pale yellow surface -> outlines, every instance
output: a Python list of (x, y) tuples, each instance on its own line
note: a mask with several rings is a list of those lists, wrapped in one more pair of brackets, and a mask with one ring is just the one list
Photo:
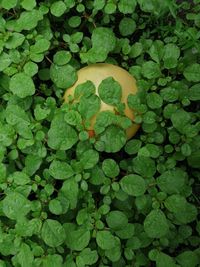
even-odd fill
[[(127, 98), (129, 94), (136, 94), (137, 90), (136, 83), (135, 79), (124, 69), (115, 65), (104, 63), (96, 63), (98, 64), (93, 64), (85, 67), (81, 69), (77, 72), (78, 78), (76, 82), (73, 86), (66, 90), (64, 97), (65, 102), (69, 101), (68, 100), (68, 96), (74, 94), (74, 91), (77, 85), (81, 84), (89, 80), (93, 82), (96, 88), (96, 93), (98, 96), (98, 87), (101, 81), (109, 77), (113, 77), (117, 81), (118, 81), (122, 88), (122, 102), (126, 104), (125, 112), (126, 116), (130, 118), (133, 122), (134, 117), (133, 111), (128, 107), (127, 102)], [(134, 136), (140, 126), (134, 123), (127, 130), (127, 136), (129, 139)], [(101, 108), (99, 112), (106, 110), (114, 111), (114, 107), (103, 102), (101, 102)], [(89, 130), (93, 130), (94, 124), (97, 116), (94, 116), (91, 121), (91, 126)]]

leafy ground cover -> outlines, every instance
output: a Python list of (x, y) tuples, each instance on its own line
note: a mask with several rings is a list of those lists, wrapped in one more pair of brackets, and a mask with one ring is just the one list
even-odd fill
[[(200, 266), (200, 219), (199, 215), (200, 195), (200, 124), (199, 120), (200, 80), (200, 1), (150, 0), (98, 0), (90, 1), (60, 0), (56, 1), (14, 0), (0, 0), (0, 260), (0, 267), (82, 267), (86, 266), (115, 267), (137, 267), (141, 266), (174, 267), (193, 267)], [(81, 99), (78, 104), (71, 103), (63, 104), (64, 90), (77, 80), (77, 69), (95, 62), (108, 62), (121, 66), (129, 71), (137, 80), (139, 91), (137, 95), (129, 97), (129, 107), (138, 111), (135, 122), (142, 125), (136, 136), (130, 140), (126, 140), (125, 130), (130, 123), (123, 115), (123, 106), (116, 94), (110, 100), (120, 112), (116, 115), (105, 113), (98, 118), (96, 125), (97, 137), (90, 138), (82, 123), (83, 118), (86, 123), (98, 109), (99, 98), (94, 95), (94, 89), (91, 83), (84, 84), (86, 93), (80, 97), (80, 87), (76, 93)], [(102, 98), (106, 99), (102, 85)], [(110, 86), (119, 86), (109, 81)]]

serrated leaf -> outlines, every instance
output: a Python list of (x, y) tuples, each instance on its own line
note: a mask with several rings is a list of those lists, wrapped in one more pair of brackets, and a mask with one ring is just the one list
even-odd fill
[(158, 64), (152, 61), (146, 61), (148, 62), (144, 62), (142, 66), (142, 70), (141, 70), (144, 77), (148, 79), (151, 79), (158, 78), (162, 75), (161, 74), (160, 68)]
[(156, 257), (156, 266), (159, 267), (176, 267), (177, 265), (175, 263), (173, 258), (166, 254), (162, 252), (159, 252)]
[(75, 130), (69, 125), (64, 121), (64, 114), (59, 113), (52, 120), (50, 129), (48, 132), (48, 144), (50, 148), (57, 149), (66, 150), (71, 148), (78, 140), (78, 136)]
[(96, 250), (91, 250), (90, 248), (86, 248), (82, 250), (78, 257), (80, 256), (82, 258), (85, 265), (92, 265), (96, 263), (98, 259), (98, 254)]
[(70, 177), (74, 175), (74, 172), (72, 168), (68, 163), (59, 161), (58, 160), (54, 160), (51, 164), (49, 168), (50, 175), (52, 175), (55, 179), (64, 180), (65, 180)]
[(100, 97), (103, 102), (109, 105), (115, 105), (119, 103), (120, 103), (122, 96), (122, 89), (120, 84), (111, 77), (107, 77), (109, 78), (104, 79), (100, 84), (98, 88), (98, 92)]
[(145, 178), (146, 177), (151, 178), (156, 172), (156, 168), (155, 163), (150, 157), (144, 156), (138, 156), (134, 158), (132, 162), (133, 162), (133, 167), (134, 171), (140, 175)]
[(0, 63), (1, 61), (0, 67), (0, 71), (2, 71), (8, 67), (11, 63), (12, 62), (10, 57), (9, 54), (8, 54), (4, 52), (0, 54)]
[(60, 66), (55, 64), (52, 64), (50, 68), (50, 77), (53, 82), (54, 82), (57, 87), (64, 89), (66, 89), (73, 85), (76, 81), (77, 79), (77, 75), (75, 70), (72, 66), (68, 64)]
[(69, 200), (71, 209), (74, 209), (76, 207), (78, 199), (78, 193), (79, 191), (78, 184), (75, 180), (74, 178), (69, 178), (68, 180), (64, 181), (64, 182), (61, 188), (61, 193)]
[(177, 193), (181, 193), (187, 180), (186, 179), (186, 173), (182, 170), (178, 168), (176, 168), (176, 169), (163, 172), (157, 179), (157, 184), (160, 189), (164, 192), (165, 192), (169, 194)]
[(110, 177), (111, 178), (117, 177), (118, 176), (120, 171), (119, 167), (116, 162), (115, 160), (111, 159), (105, 159), (102, 164), (102, 169), (106, 176)]
[(106, 250), (114, 248), (116, 244), (116, 240), (114, 236), (113, 236), (111, 232), (107, 231), (103, 230), (105, 231), (98, 231), (96, 237), (96, 241), (99, 247), (102, 249)]
[(17, 185), (24, 185), (29, 183), (30, 182), (30, 178), (26, 173), (17, 171), (13, 173), (10, 175), (10, 178), (12, 178), (14, 183)]
[(180, 51), (179, 47), (172, 43), (167, 43), (169, 44), (165, 45), (164, 49), (164, 53), (163, 57), (164, 63), (165, 68), (169, 69), (174, 68), (176, 67), (178, 63), (178, 59), (180, 55)]
[[(99, 140), (96, 144), (96, 146), (95, 146), (98, 151), (104, 151), (110, 153), (114, 153), (119, 151), (125, 144), (127, 139), (125, 131), (121, 129), (122, 128), (112, 125), (110, 126), (108, 126), (104, 132), (99, 136)], [(115, 136), (115, 142), (113, 142), (113, 136)]]
[(137, 3), (136, 4), (136, 0), (128, 1), (130, 0), (120, 0), (118, 4), (118, 8), (121, 13), (126, 14), (133, 14), (134, 11)]
[(78, 110), (83, 118), (86, 119), (90, 119), (96, 114), (97, 114), (100, 109), (101, 103), (101, 102), (98, 96), (96, 95), (92, 95), (87, 97), (83, 96), (82, 96), (79, 103)]
[(78, 228), (73, 230), (69, 229), (69, 232), (66, 228), (66, 243), (68, 247), (72, 250), (79, 251), (81, 251), (88, 246), (90, 239), (90, 231), (84, 228)]
[(144, 194), (146, 190), (146, 187), (144, 179), (141, 176), (133, 174), (130, 174), (125, 176), (121, 179), (120, 184), (121, 186), (123, 191), (127, 193), (128, 195), (135, 196), (139, 196)]
[(42, 266), (45, 267), (63, 267), (63, 259), (61, 255), (55, 254), (54, 255), (48, 254), (50, 255), (46, 255), (45, 257), (42, 257)]
[(123, 212), (119, 211), (111, 211), (111, 213), (110, 211), (106, 217), (106, 221), (109, 227), (114, 230), (118, 230), (122, 229), (127, 226), (128, 222), (128, 218), (127, 217)]
[(18, 254), (16, 255), (17, 261), (20, 265), (21, 267), (32, 266), (34, 260), (34, 256), (33, 253), (30, 248), (26, 243), (23, 243), (20, 248), (20, 250)]
[(166, 235), (169, 229), (168, 223), (164, 213), (160, 210), (152, 210), (147, 216), (144, 221), (144, 229), (147, 234), (150, 238), (158, 238), (162, 237)]
[(66, 9), (66, 6), (64, 2), (62, 1), (56, 1), (52, 3), (50, 10), (52, 15), (57, 16), (55, 17), (59, 17), (63, 15)]
[(26, 199), (23, 195), (17, 192), (9, 192), (3, 200), (2, 203), (3, 206), (2, 207), (4, 214), (9, 218), (15, 220), (17, 220), (24, 216), (26, 216), (29, 212), (31, 208), (30, 201)]
[(183, 73), (184, 77), (189, 81), (194, 82), (200, 82), (200, 64), (196, 63), (195, 63), (191, 65), (186, 67)]
[(25, 98), (25, 97), (33, 95), (35, 92), (35, 86), (32, 79), (26, 74), (22, 72), (23, 73), (18, 73), (11, 77), (10, 82), (10, 88), (11, 92), (21, 98)]
[(91, 169), (97, 164), (99, 160), (99, 156), (98, 152), (92, 149), (90, 149), (86, 151), (81, 155), (80, 161), (84, 169)]
[(64, 229), (61, 224), (57, 221), (52, 219), (48, 219), (44, 222), (41, 233), (42, 238), (47, 245), (51, 247), (56, 247), (64, 243), (66, 237)]
[(187, 266), (194, 267), (198, 266), (199, 260), (198, 256), (195, 252), (187, 250), (179, 254), (176, 258), (177, 262), (183, 267), (189, 267)]

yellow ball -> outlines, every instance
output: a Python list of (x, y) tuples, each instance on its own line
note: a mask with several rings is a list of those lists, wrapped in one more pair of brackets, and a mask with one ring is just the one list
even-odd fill
[[(128, 107), (127, 100), (129, 94), (136, 94), (138, 90), (136, 84), (136, 82), (132, 75), (121, 67), (112, 64), (102, 63), (97, 63), (84, 67), (77, 72), (78, 79), (74, 85), (66, 90), (64, 97), (65, 102), (68, 102), (68, 97), (69, 95), (73, 96), (76, 86), (85, 82), (89, 80), (95, 85), (96, 89), (96, 93), (98, 96), (98, 87), (103, 80), (109, 77), (113, 77), (113, 79), (117, 81), (121, 86), (122, 90), (122, 97), (121, 101), (125, 104), (125, 112), (124, 112), (127, 117), (131, 119), (132, 125), (126, 130), (127, 134), (127, 138), (129, 139), (135, 135), (140, 126), (133, 122), (134, 118), (134, 112)], [(114, 111), (114, 106), (105, 103), (101, 100), (101, 107), (99, 112), (104, 111)], [(93, 130), (96, 119), (97, 113), (91, 120), (91, 124), (89, 129), (90, 135)]]

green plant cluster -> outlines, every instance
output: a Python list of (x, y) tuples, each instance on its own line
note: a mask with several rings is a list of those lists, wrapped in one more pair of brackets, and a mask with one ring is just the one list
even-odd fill
[[(198, 267), (200, 262), (200, 219), (199, 215), (200, 201), (200, 110), (200, 1), (150, 0), (46, 0), (42, 1), (28, 0), (0, 0), (0, 267), (85, 267), (90, 266), (111, 267)], [(128, 70), (137, 80), (139, 93), (128, 97), (128, 104), (130, 108), (137, 111), (135, 122), (142, 125), (135, 137), (127, 141), (125, 131), (131, 122), (123, 114), (124, 106), (121, 102), (121, 86), (111, 77), (102, 81), (99, 87), (99, 97), (95, 95), (94, 85), (89, 81), (76, 87), (75, 98), (71, 98), (68, 104), (63, 104), (63, 96), (65, 89), (73, 85), (77, 78), (77, 70), (86, 65), (99, 62), (106, 62), (118, 65)], [(90, 138), (86, 129), (91, 117), (99, 111), (100, 99), (115, 106), (117, 113), (103, 112), (99, 114), (95, 126), (95, 137)], [(107, 88), (113, 91), (108, 94)]]

